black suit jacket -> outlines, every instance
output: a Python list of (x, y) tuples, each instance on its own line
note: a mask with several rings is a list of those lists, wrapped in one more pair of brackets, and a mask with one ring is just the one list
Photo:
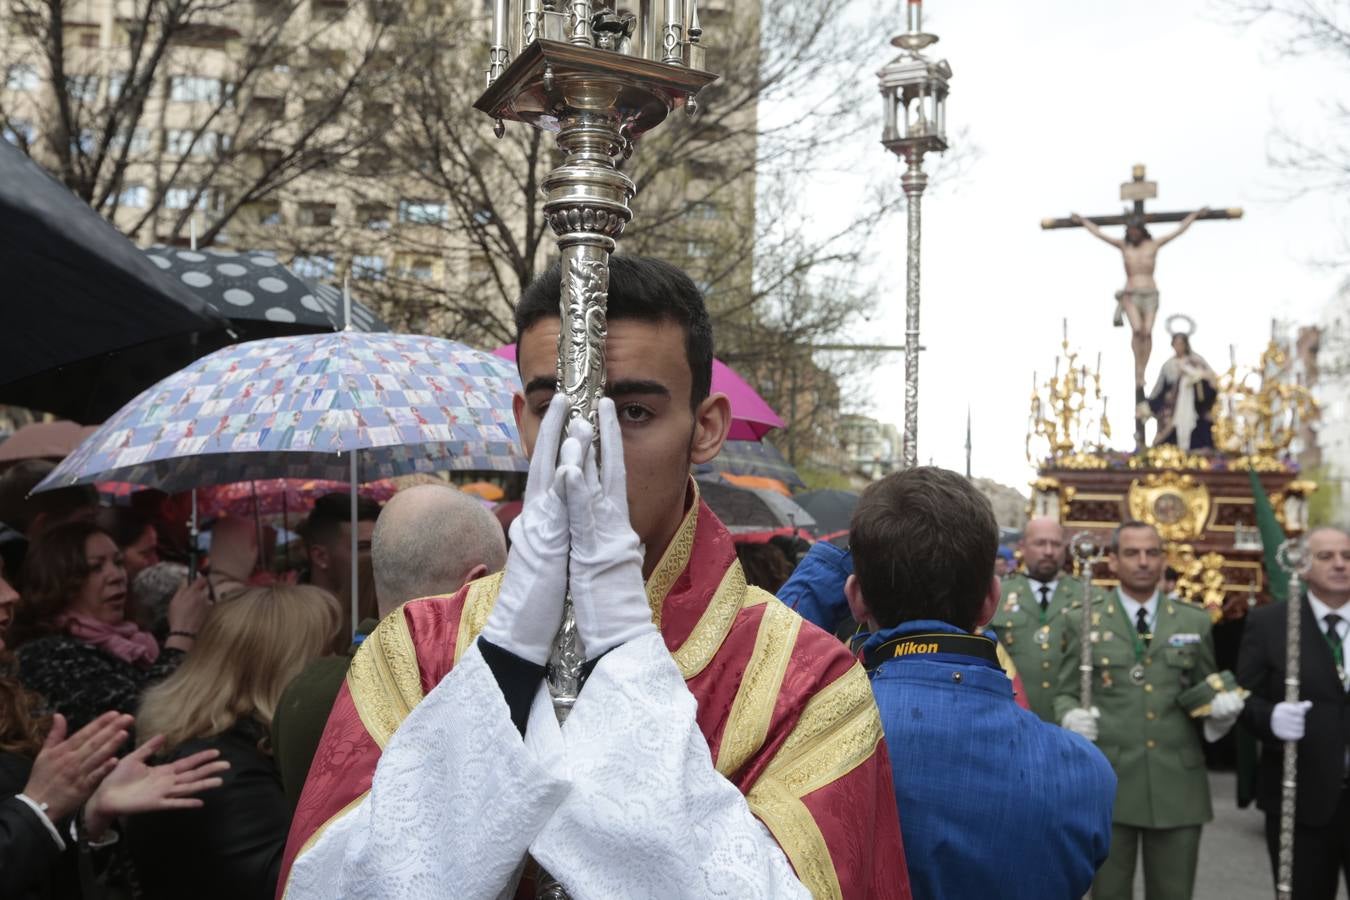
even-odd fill
[[(14, 796), (23, 790), (31, 770), (31, 760), (12, 752), (0, 752), (0, 807), (0, 898), (19, 900), (36, 900), (51, 897), (79, 897), (79, 892), (73, 857), (69, 850), (64, 858), (47, 828), (33, 810)], [(67, 823), (57, 823), (58, 829)]]
[[(1333, 655), (1306, 600), (1302, 601), (1300, 635), (1300, 699), (1313, 701), (1306, 717), (1305, 737), (1298, 743), (1298, 781), (1296, 816), (1298, 824), (1316, 827), (1329, 824), (1336, 810), (1346, 778), (1346, 753), (1350, 743), (1350, 700), (1337, 675)], [(1270, 723), (1273, 706), (1285, 699), (1286, 603), (1280, 602), (1249, 611), (1242, 638), (1236, 673), (1238, 683), (1250, 691), (1240, 722), (1261, 740), (1262, 748), (1257, 787), (1257, 805), (1269, 814), (1279, 814), (1284, 744), (1271, 733)]]

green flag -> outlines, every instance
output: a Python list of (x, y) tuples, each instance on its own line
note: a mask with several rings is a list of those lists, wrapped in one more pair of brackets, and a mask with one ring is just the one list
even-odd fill
[(1267, 591), (1274, 600), (1283, 600), (1287, 598), (1288, 575), (1278, 563), (1277, 552), (1286, 539), (1286, 535), (1276, 519), (1274, 510), (1262, 486), (1255, 470), (1249, 471), (1256, 516), (1256, 524), (1261, 535), (1267, 584)]

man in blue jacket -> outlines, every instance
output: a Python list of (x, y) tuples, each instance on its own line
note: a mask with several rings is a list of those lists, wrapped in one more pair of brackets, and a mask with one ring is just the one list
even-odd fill
[(844, 585), (850, 611), (870, 632), (855, 640), (871, 678), (892, 759), (895, 789), (914, 896), (934, 900), (997, 897), (1003, 900), (1067, 900), (1084, 897), (1109, 850), (1116, 779), (1106, 759), (1091, 743), (1016, 706), (1011, 683), (997, 663), (996, 643), (980, 633), (999, 607), (1000, 581), (993, 572), (999, 533), (989, 502), (963, 477), (939, 468), (923, 467), (892, 474), (863, 493), (851, 524), (850, 543), (854, 573)]

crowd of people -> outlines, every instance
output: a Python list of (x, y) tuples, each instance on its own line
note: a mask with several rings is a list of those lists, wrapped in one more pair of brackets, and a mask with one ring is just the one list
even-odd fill
[[(347, 494), (320, 497), (306, 519), (300, 570), (279, 574), (252, 518), (214, 521), (206, 558), (184, 557), (164, 533), (184, 524), (99, 505), (92, 488), (31, 492), (52, 464), (23, 461), (0, 476), (0, 897), (527, 897), (557, 884), (571, 897), (1130, 898), (1140, 855), (1149, 900), (1192, 897), (1202, 826), (1212, 815), (1202, 747), (1240, 721), (1264, 742), (1262, 808), (1276, 818), (1281, 742), (1302, 739), (1313, 775), (1300, 788), (1296, 897), (1334, 897), (1338, 870), (1350, 864), (1350, 806), (1344, 787), (1350, 730), (1338, 608), (1350, 601), (1350, 534), (1326, 527), (1309, 534), (1305, 701), (1283, 703), (1283, 606), (1253, 611), (1236, 674), (1218, 671), (1208, 613), (1168, 593), (1163, 540), (1151, 525), (1130, 520), (1115, 530), (1107, 557), (1118, 588), (1097, 589), (1068, 574), (1064, 531), (1049, 519), (1028, 522), (1015, 558), (1002, 554), (993, 509), (967, 478), (933, 467), (912, 468), (869, 485), (854, 511), (846, 550), (831, 543), (738, 544), (701, 501), (689, 467), (717, 456), (732, 421), (726, 398), (711, 391), (713, 333), (699, 291), (682, 272), (656, 260), (615, 256), (609, 280), (608, 390), (594, 421), (570, 417), (556, 385), (559, 273), (556, 267), (525, 291), (515, 311), (522, 390), (514, 410), (531, 464), (521, 510), (507, 528), (474, 498), (446, 484), (421, 484), (357, 509), (358, 578), (352, 584), (352, 515)], [(577, 691), (560, 702), (547, 687), (568, 596), (582, 653)], [(1079, 648), (1090, 624), (1092, 703), (1082, 702)]]

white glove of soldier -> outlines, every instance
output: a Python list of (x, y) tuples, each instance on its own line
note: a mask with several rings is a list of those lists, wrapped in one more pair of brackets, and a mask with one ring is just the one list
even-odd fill
[(511, 546), (498, 597), (481, 635), (488, 641), (520, 657), (541, 665), (547, 661), (554, 636), (561, 625), (563, 600), (566, 589), (569, 531), (565, 487), (570, 452), (570, 470), (580, 482), (581, 447), (574, 444), (559, 462), (559, 444), (567, 412), (567, 399), (560, 393), (553, 398), (541, 425), (529, 470), (522, 511), (510, 526)]
[(615, 647), (655, 630), (642, 574), (643, 549), (630, 523), (626, 492), (626, 477), (622, 433), (612, 399), (604, 398), (599, 402), (600, 460), (598, 471), (590, 439), (592, 427), (582, 419), (572, 422), (568, 440), (578, 439), (585, 445), (584, 462), (579, 478), (569, 471), (566, 491), (571, 531), (569, 583), (580, 637), (588, 658), (595, 659)]
[(1224, 736), (1235, 724), (1245, 704), (1241, 695), (1234, 691), (1223, 691), (1216, 694), (1211, 702), (1211, 711), (1204, 721), (1203, 728), (1205, 739), (1210, 742), (1215, 742)]
[(1098, 737), (1098, 721), (1101, 712), (1095, 706), (1090, 709), (1077, 708), (1069, 710), (1064, 716), (1061, 722), (1061, 726), (1095, 743)]
[(1305, 723), (1306, 713), (1313, 703), (1307, 700), (1295, 702), (1280, 702), (1275, 705), (1272, 712), (1270, 724), (1271, 730), (1275, 737), (1284, 741), (1297, 741), (1303, 739), (1305, 732)]

